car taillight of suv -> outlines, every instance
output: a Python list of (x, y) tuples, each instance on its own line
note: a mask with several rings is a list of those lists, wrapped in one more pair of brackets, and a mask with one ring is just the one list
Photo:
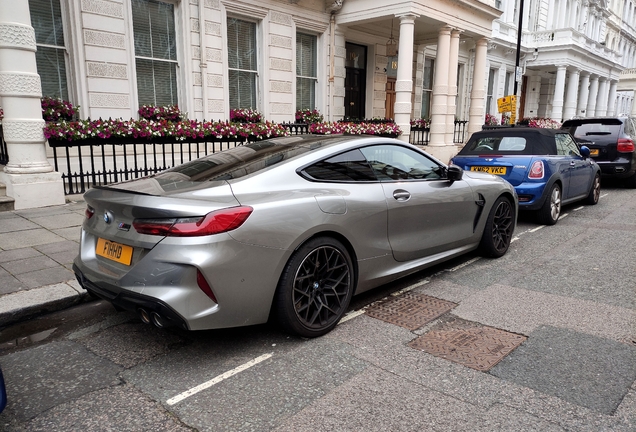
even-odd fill
[(634, 143), (631, 139), (621, 138), (619, 138), (617, 144), (617, 151), (623, 153), (629, 153), (634, 152), (635, 148)]

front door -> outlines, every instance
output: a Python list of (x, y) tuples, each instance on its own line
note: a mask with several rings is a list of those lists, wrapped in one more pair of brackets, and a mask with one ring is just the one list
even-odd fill
[(396, 96), (395, 89), (396, 78), (387, 77), (386, 89), (385, 110), (385, 118), (390, 119), (394, 119), (394, 108)]
[(345, 117), (349, 119), (365, 119), (365, 113), (366, 74), (366, 47), (350, 43), (346, 43), (346, 60), (345, 64), (346, 68), (345, 87)]

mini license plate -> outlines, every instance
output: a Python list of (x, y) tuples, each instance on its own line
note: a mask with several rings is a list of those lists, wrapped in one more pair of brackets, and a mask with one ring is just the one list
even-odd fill
[(507, 171), (507, 167), (491, 166), (471, 166), (470, 171), (486, 172), (487, 173), (498, 175), (505, 175)]
[(590, 149), (590, 156), (597, 157), (599, 154), (599, 149)]
[(107, 240), (99, 237), (98, 240), (95, 253), (98, 255), (113, 261), (126, 265), (130, 265), (132, 258), (133, 248), (129, 246)]

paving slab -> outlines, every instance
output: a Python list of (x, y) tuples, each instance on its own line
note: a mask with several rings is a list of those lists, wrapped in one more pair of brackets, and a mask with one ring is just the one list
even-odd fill
[(18, 275), (34, 271), (37, 271), (53, 267), (58, 267), (59, 263), (44, 255), (5, 262), (0, 264), (0, 266), (13, 275)]
[(609, 415), (614, 413), (636, 379), (636, 347), (599, 337), (550, 326), (541, 326), (529, 336), (528, 340), (489, 371), (492, 375), (559, 398), (584, 407)]
[(0, 263), (1, 263), (35, 257), (43, 255), (35, 249), (30, 247), (28, 248), (24, 248), (8, 250), (0, 252)]
[(105, 388), (84, 395), (79, 399), (55, 407), (24, 424), (24, 430), (34, 432), (101, 431), (134, 432), (145, 431), (178, 432), (192, 432), (191, 428), (183, 425), (160, 405), (132, 386), (124, 384)]
[(40, 228), (39, 225), (32, 222), (27, 219), (20, 217), (16, 217), (3, 220), (1, 220), (0, 225), (0, 233), (5, 233), (18, 231), (22, 231), (36, 229)]
[(44, 228), (39, 229), (34, 229), (25, 231), (2, 233), (0, 233), (0, 242), (3, 250), (7, 250), (23, 248), (64, 241), (66, 239)]
[(453, 314), (470, 321), (474, 321), (513, 332), (528, 335), (541, 325), (548, 325), (575, 330), (602, 337), (608, 337), (620, 342), (628, 340), (636, 334), (636, 310), (585, 300), (503, 285), (494, 285), (487, 289), (479, 292), (464, 300), (458, 307), (453, 310)]
[(40, 346), (27, 351), (20, 351), (0, 357), (7, 387), (11, 391), (7, 409), (2, 415), (22, 421), (30, 420), (62, 402), (75, 400), (82, 395), (93, 391), (120, 383), (117, 375), (123, 368), (97, 356), (78, 343), (67, 341), (59, 341)]
[(37, 270), (15, 275), (17, 279), (29, 288), (35, 288), (58, 283), (65, 282), (74, 278), (74, 273), (67, 268), (66, 267), (58, 265), (54, 267)]

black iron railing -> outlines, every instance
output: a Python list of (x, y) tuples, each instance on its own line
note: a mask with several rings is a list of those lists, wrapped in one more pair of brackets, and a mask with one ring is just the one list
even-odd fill
[(9, 162), (8, 153), (6, 142), (4, 140), (3, 131), (1, 121), (0, 124), (0, 165), (5, 165)]
[(241, 145), (248, 141), (235, 139), (181, 141), (171, 137), (157, 138), (152, 141), (119, 138), (73, 141), (49, 139), (49, 144), (53, 150), (54, 168), (61, 173), (66, 194), (81, 194), (91, 187), (143, 177), (207, 155)]
[(453, 143), (458, 144), (462, 144), (466, 141), (467, 137), (467, 133), (468, 121), (464, 120), (454, 120), (454, 130)]

